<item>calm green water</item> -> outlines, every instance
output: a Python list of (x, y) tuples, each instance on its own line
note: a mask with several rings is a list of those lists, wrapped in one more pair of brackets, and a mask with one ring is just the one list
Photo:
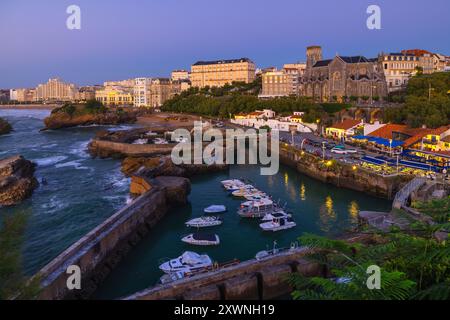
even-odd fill
[[(223, 262), (237, 258), (241, 260), (253, 258), (256, 252), (271, 246), (275, 239), (280, 246), (287, 246), (304, 232), (331, 235), (335, 235), (355, 224), (358, 209), (387, 210), (390, 206), (389, 202), (315, 181), (299, 174), (287, 167), (282, 167), (276, 176), (260, 176), (258, 166), (232, 166), (229, 171), (193, 179), (189, 205), (172, 210), (150, 233), (142, 242), (138, 244), (110, 275), (98, 290), (96, 298), (115, 298), (129, 294), (155, 284), (162, 274), (158, 269), (158, 262), (161, 258), (176, 257), (186, 250), (208, 253), (216, 261)], [(24, 254), (24, 263), (27, 274), (34, 273), (74, 242), (125, 204), (128, 194), (129, 180), (120, 173), (120, 161), (91, 159), (85, 149), (90, 140), (101, 127), (88, 127), (55, 131), (38, 132), (43, 126), (42, 119), (48, 115), (48, 111), (15, 110), (11, 111), (0, 110), (0, 116), (11, 122), (15, 130), (12, 134), (0, 137), (0, 158), (19, 153), (38, 164), (36, 175), (39, 180), (45, 178), (49, 184), (40, 186), (29, 199), (17, 206), (0, 209), (0, 223), (3, 216), (21, 211), (30, 212), (30, 218), (27, 227)], [(220, 180), (241, 177), (249, 178), (258, 188), (271, 194), (275, 198), (288, 203), (288, 208), (293, 211), (298, 227), (276, 233), (265, 233), (259, 228), (257, 220), (241, 219), (235, 212), (241, 201), (228, 195), (221, 186)], [(184, 226), (185, 220), (202, 215), (203, 208), (212, 204), (225, 204), (229, 210), (223, 214), (224, 224), (209, 230), (220, 235), (221, 245), (217, 247), (194, 247), (180, 242), (181, 237), (192, 231)]]
[[(189, 205), (174, 210), (152, 230), (148, 236), (134, 248), (124, 261), (114, 270), (98, 290), (96, 297), (102, 299), (115, 298), (129, 294), (155, 284), (162, 274), (158, 269), (158, 262), (161, 258), (178, 256), (187, 249), (208, 254), (215, 260), (221, 262), (229, 261), (235, 258), (242, 260), (253, 258), (257, 251), (272, 247), (274, 239), (281, 246), (288, 246), (302, 233), (306, 232), (332, 236), (338, 234), (356, 223), (358, 209), (387, 210), (390, 206), (390, 202), (318, 182), (302, 175), (284, 166), (276, 176), (259, 176), (259, 168), (252, 166), (234, 166), (228, 172), (211, 176), (193, 179)], [(276, 199), (282, 199), (293, 212), (297, 227), (288, 230), (276, 232), (264, 232), (260, 229), (258, 220), (241, 219), (236, 213), (240, 200), (228, 195), (219, 182), (228, 178), (245, 177), (249, 179), (260, 189), (268, 192)], [(221, 215), (225, 222), (220, 226), (208, 229), (221, 237), (221, 245), (216, 247), (196, 247), (181, 242), (180, 238), (193, 230), (184, 226), (185, 220), (202, 215), (203, 208), (211, 204), (225, 204), (229, 211)]]

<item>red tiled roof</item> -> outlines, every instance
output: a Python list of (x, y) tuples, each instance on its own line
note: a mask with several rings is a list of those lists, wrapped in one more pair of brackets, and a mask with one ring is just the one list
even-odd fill
[(369, 136), (378, 137), (386, 139), (392, 139), (392, 132), (404, 132), (404, 131), (407, 127), (406, 125), (392, 124), (386, 124), (386, 125), (370, 133)]
[(369, 134), (369, 136), (379, 137), (387, 139), (393, 139), (393, 132), (397, 132), (402, 133), (409, 136), (404, 142), (404, 146), (408, 147), (420, 141), (424, 137), (429, 134), (434, 134), (439, 135), (446, 131), (441, 127), (436, 129), (418, 128), (410, 128), (405, 125), (393, 124), (388, 124), (383, 127)]
[(346, 119), (341, 122), (335, 123), (330, 127), (332, 128), (339, 129), (348, 130), (356, 126), (362, 122), (360, 120)]

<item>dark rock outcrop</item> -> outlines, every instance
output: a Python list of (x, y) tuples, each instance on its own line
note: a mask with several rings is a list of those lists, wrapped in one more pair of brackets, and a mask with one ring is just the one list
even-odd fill
[(82, 125), (91, 125), (95, 124), (102, 125), (113, 125), (125, 123), (134, 123), (137, 119), (137, 112), (130, 111), (124, 112), (118, 112), (110, 110), (103, 113), (70, 114), (65, 112), (54, 112), (48, 117), (44, 119), (45, 129), (57, 129)]
[(38, 183), (34, 176), (35, 165), (32, 162), (25, 159), (22, 156), (18, 155), (0, 160), (0, 205), (13, 205), (18, 203), (32, 194), (32, 191), (37, 187)]
[(123, 160), (122, 165), (122, 172), (128, 176), (135, 175), (150, 177), (150, 178), (160, 176), (172, 176), (191, 177), (200, 174), (215, 172), (227, 169), (228, 165), (213, 164), (209, 165), (205, 164), (187, 164), (175, 165), (169, 156), (161, 156), (157, 157), (128, 157)]
[(10, 124), (5, 120), (2, 118), (0, 118), (0, 135), (5, 134), (7, 134), (11, 132), (12, 128)]

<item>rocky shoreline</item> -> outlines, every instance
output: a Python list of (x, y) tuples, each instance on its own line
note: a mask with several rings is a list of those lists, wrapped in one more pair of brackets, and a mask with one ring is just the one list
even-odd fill
[(38, 186), (38, 182), (34, 176), (35, 166), (31, 161), (25, 159), (19, 155), (18, 155), (0, 160), (0, 205), (8, 206), (17, 204), (31, 195), (34, 189)]
[(0, 135), (7, 134), (11, 132), (12, 131), (12, 127), (7, 121), (2, 118), (0, 118)]

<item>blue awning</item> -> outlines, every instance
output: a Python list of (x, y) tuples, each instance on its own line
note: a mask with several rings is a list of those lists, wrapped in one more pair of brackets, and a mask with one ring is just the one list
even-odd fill
[(361, 158), (362, 161), (367, 162), (372, 164), (381, 165), (386, 164), (386, 162), (385, 160), (381, 160), (373, 157), (367, 156), (365, 156)]

